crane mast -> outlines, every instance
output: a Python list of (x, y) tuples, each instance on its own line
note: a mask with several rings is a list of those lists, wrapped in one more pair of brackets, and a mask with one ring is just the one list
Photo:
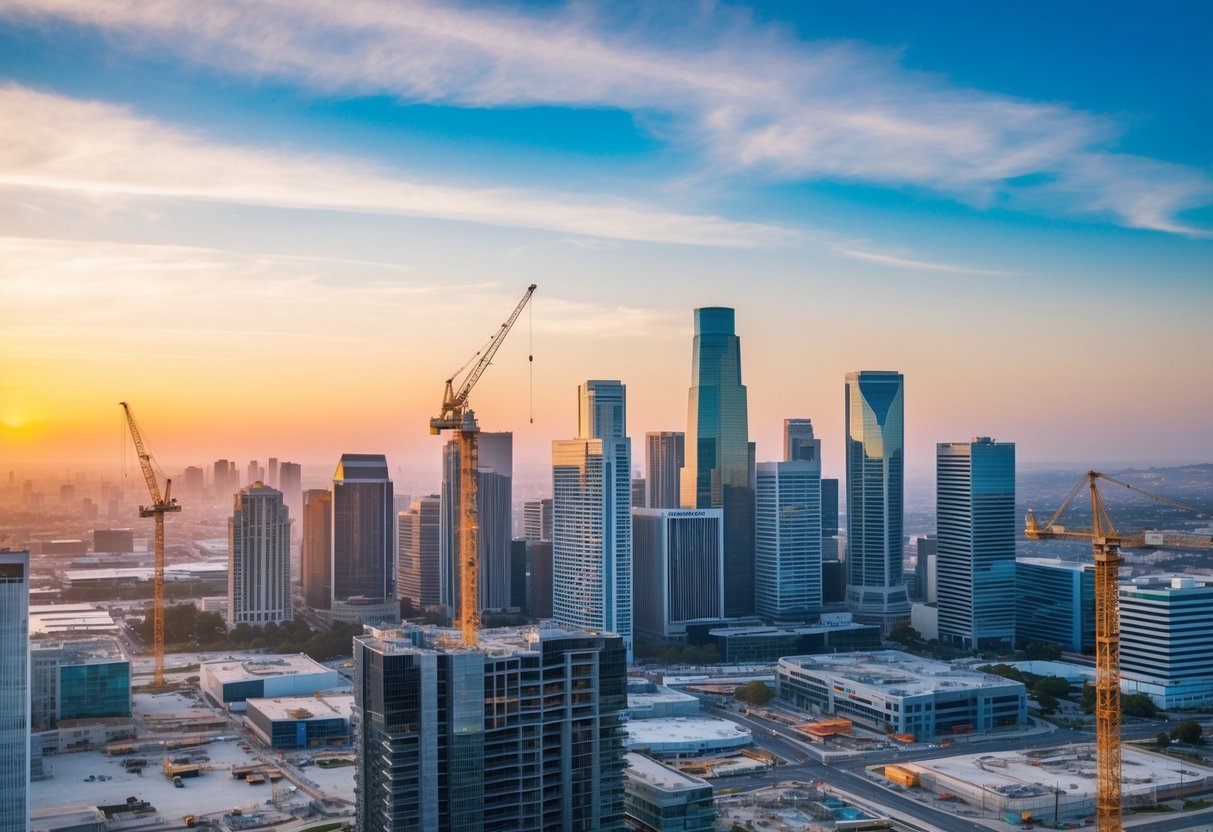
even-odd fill
[(490, 365), (495, 354), (529, 301), (537, 286), (531, 283), (508, 318), (500, 327), (485, 349), (471, 360), (476, 361), (456, 390), (455, 385), (457, 373), (446, 380), (440, 415), (430, 420), (430, 433), (436, 436), (446, 429), (454, 432), (460, 459), (459, 519), (460, 611), (462, 642), (467, 648), (477, 646), (480, 621), (478, 541), (479, 537), (477, 501), (478, 444), (479, 426), (474, 413), (467, 405), (470, 392)]
[(166, 478), (164, 491), (162, 496), (151, 460), (129, 406), (126, 402), (121, 402), (129, 430), (134, 443), (151, 502), (148, 506), (139, 505), (139, 516), (154, 518), (154, 558), (153, 641), (154, 665), (153, 686), (158, 688), (164, 686), (164, 515), (169, 512), (180, 512), (181, 508), (176, 499), (171, 497), (171, 479)]

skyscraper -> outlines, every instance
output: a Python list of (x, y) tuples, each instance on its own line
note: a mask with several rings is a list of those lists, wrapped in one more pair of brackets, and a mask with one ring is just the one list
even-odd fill
[(1013, 647), (1015, 636), (1015, 563), (1016, 541), (1015, 480), (1015, 444), (998, 442), (986, 437), (976, 437), (970, 442), (942, 443), (937, 444), (937, 583), (940, 641), (944, 644), (970, 650), (1004, 650)]
[(822, 559), (820, 462), (802, 459), (797, 461), (761, 463), (757, 471), (755, 568), (756, 613), (765, 617), (778, 620), (802, 620), (820, 613), (822, 605)]
[(0, 832), (25, 832), (29, 829), (30, 725), (30, 657), (28, 632), (29, 610), (29, 553), (0, 550)]
[(325, 489), (308, 489), (303, 495), (301, 558), (301, 576), (304, 601), (307, 607), (317, 611), (328, 610), (331, 605), (332, 545), (332, 493)]
[(293, 540), (299, 540), (302, 534), (302, 510), (303, 502), (301, 482), (301, 464), (284, 461), (279, 464), (279, 483), (278, 488), (283, 492), (283, 500), (288, 509), (288, 513), (292, 521), (292, 536)]
[(784, 461), (820, 461), (821, 440), (815, 437), (811, 419), (803, 418), (789, 418), (784, 420)]
[(529, 542), (542, 541), (550, 541), (552, 534), (552, 498), (545, 498), (540, 500), (528, 501), (524, 503), (524, 536)]
[(256, 482), (235, 494), (233, 512), (228, 522), (229, 550), (229, 568), (227, 622), (229, 629), (241, 623), (260, 626), (270, 622), (280, 623), (293, 619), (290, 585), (290, 523), (282, 492)]
[(269, 457), (267, 465), (267, 476), (266, 483), (272, 488), (278, 488), (279, 470), (279, 463), (278, 459), (274, 457)]
[(846, 374), (845, 395), (848, 548), (847, 561), (847, 601), (857, 623), (879, 624), (886, 633), (897, 623), (910, 620), (910, 607), (903, 571), (904, 450), (904, 378), (899, 372), (863, 371)]
[(329, 616), (334, 620), (371, 623), (394, 622), (400, 617), (395, 588), (395, 554), (396, 526), (393, 501), (393, 489), (385, 456), (374, 454), (343, 454), (334, 475), (333, 488), (332, 602)]
[(644, 507), (653, 508), (677, 508), (681, 506), (680, 494), (682, 470), (685, 464), (685, 433), (669, 431), (645, 433), (646, 453), (646, 477), (647, 501)]
[[(477, 502), (480, 610), (500, 610), (510, 606), (510, 549), (512, 538), (512, 432), (479, 432), (478, 442)], [(444, 448), (440, 515), (441, 529), (442, 591), (443, 601), (455, 619), (461, 615), (460, 534), (459, 500), (460, 492), (460, 463), (458, 442), (451, 439)]]
[(634, 508), (632, 514), (633, 529), (634, 615), (636, 633), (655, 641), (673, 640), (685, 636), (687, 621), (722, 618), (724, 609), (723, 518), (721, 509), (654, 509)]
[(685, 508), (724, 508), (726, 616), (738, 616), (754, 611), (754, 458), (748, 435), (747, 389), (741, 382), (740, 341), (735, 332), (734, 309), (708, 306), (694, 311), (695, 330), (684, 466), (681, 487), (681, 505)]
[(579, 438), (553, 442), (553, 617), (561, 623), (577, 628), (618, 633), (623, 638), (629, 662), (632, 649), (632, 556), (630, 439), (626, 436), (626, 409), (625, 386), (619, 381), (591, 380), (579, 386)]
[(354, 639), (357, 827), (364, 832), (450, 832), (578, 830), (620, 830), (624, 829), (622, 720), (626, 702), (626, 670), (622, 640), (612, 635), (537, 628), (481, 631), (481, 649), (444, 647), (458, 640), (454, 631), (413, 629), (379, 630)]
[(413, 502), (406, 511), (398, 514), (398, 591), (401, 598), (407, 598), (417, 610), (439, 610), (442, 606), (441, 591), (440, 536), (440, 495), (429, 495)]

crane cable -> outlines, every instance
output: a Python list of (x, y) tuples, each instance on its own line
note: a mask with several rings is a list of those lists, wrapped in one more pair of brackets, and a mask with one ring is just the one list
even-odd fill
[(529, 415), (530, 423), (533, 424), (534, 420), (533, 394), (534, 390), (533, 383), (533, 314), (534, 304), (530, 303), (528, 307), (528, 359), (529, 381)]

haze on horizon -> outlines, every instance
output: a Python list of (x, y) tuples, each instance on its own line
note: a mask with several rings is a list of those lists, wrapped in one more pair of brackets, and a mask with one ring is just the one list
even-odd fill
[(1013, 12), (949, 3), (930, 19), (895, 6), (875, 15), (825, 4), (639, 4), (600, 9), (582, 4), (378, 3), (237, 3), (224, 15), (187, 3), (0, 0), (0, 113), (8, 125), (0, 144), (0, 469), (117, 465), (123, 432), (118, 400), (129, 400), (164, 469), (270, 456), (332, 466), (342, 451), (387, 453), (391, 466), (437, 472), (441, 440), (427, 435), (446, 378), (485, 342), (532, 281), (539, 290), (471, 399), (484, 430), (514, 430), (517, 465), (543, 469), (553, 440), (574, 434), (578, 382), (616, 377), (628, 384), (629, 434), (686, 428), (693, 307), (734, 306), (759, 460), (780, 458), (782, 418), (811, 417), (824, 444), (826, 474), (841, 474), (843, 375), (853, 369), (896, 369), (906, 374), (907, 468), (932, 470), (934, 443), (985, 435), (1017, 443), (1020, 464), (1180, 464), (1213, 460), (1213, 376), (1207, 315), (1213, 307), (1213, 60), (1203, 41), (1213, 10), (1195, 5), (1126, 4), (1094, 21), (1082, 10), (1027, 2)]

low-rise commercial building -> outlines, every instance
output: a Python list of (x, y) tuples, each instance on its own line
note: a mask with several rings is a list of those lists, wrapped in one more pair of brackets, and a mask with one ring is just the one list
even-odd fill
[(352, 693), (327, 696), (256, 698), (246, 700), (245, 724), (256, 738), (266, 747), (275, 749), (302, 748), (349, 742), (351, 735), (351, 717), (354, 700)]
[(251, 699), (308, 695), (340, 686), (342, 682), (337, 671), (325, 667), (304, 654), (261, 656), (243, 659), (233, 658), (202, 663), (200, 670), (200, 689), (214, 703), (237, 712), (244, 711), (246, 700)]
[(819, 622), (798, 625), (723, 627), (709, 631), (709, 642), (716, 646), (722, 662), (730, 664), (769, 663), (789, 655), (802, 655), (879, 649), (882, 643), (879, 626), (853, 623), (851, 613), (829, 613), (821, 615)]
[(84, 721), (126, 717), (128, 724), (131, 716), (131, 664), (117, 639), (110, 637), (92, 637), (72, 640), (31, 640), (31, 723), (34, 733), (57, 729), (62, 721)]
[(1203, 707), (1213, 704), (1213, 578), (1205, 576), (1155, 575), (1135, 579), (1120, 586), (1120, 661), (1122, 690), (1129, 693), (1144, 692), (1162, 709)]
[(648, 832), (709, 832), (714, 829), (716, 816), (712, 786), (703, 779), (671, 768), (640, 754), (628, 753), (626, 757), (625, 782), (625, 807), (626, 819), (630, 827)]
[(955, 733), (980, 733), (1027, 724), (1026, 689), (1022, 683), (897, 651), (783, 657), (777, 665), (777, 695), (795, 706), (819, 714), (836, 715), (876, 730), (910, 735), (923, 740)]

